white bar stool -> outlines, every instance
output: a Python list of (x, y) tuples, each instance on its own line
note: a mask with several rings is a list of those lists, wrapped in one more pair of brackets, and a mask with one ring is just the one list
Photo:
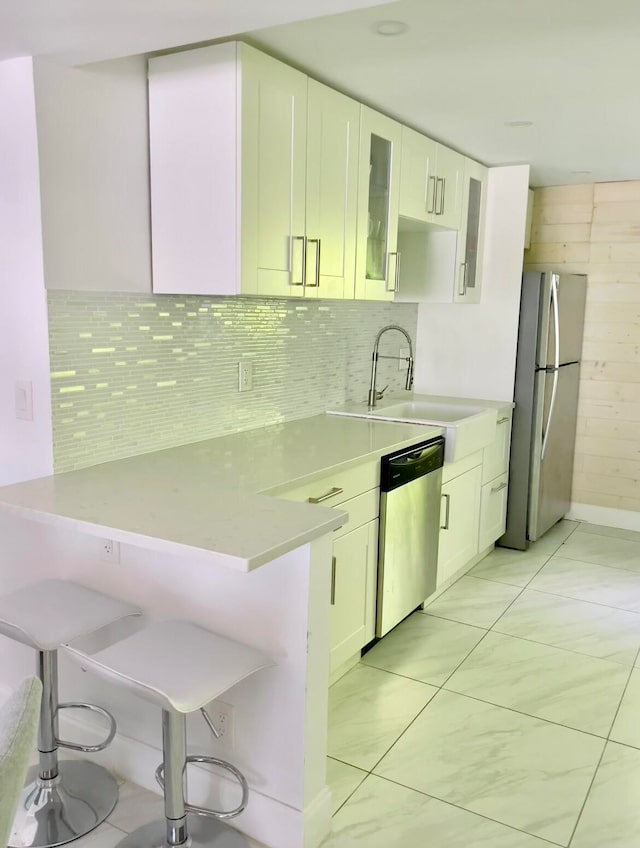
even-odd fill
[[(36, 672), (43, 688), (38, 735), (39, 765), (29, 771), (9, 840), (9, 848), (52, 848), (79, 838), (97, 827), (113, 810), (118, 796), (117, 781), (104, 769), (91, 761), (58, 761), (58, 747), (87, 753), (101, 751), (112, 741), (116, 730), (115, 720), (107, 711), (95, 705), (74, 702), (58, 703), (58, 648), (68, 641), (85, 636), (128, 616), (140, 614), (139, 610), (129, 604), (72, 582), (53, 579), (40, 582), (0, 597), (0, 633), (37, 650)], [(96, 745), (85, 745), (61, 740), (58, 735), (58, 710), (69, 708), (88, 710), (105, 716), (111, 725), (107, 739)]]
[[(207, 756), (186, 756), (186, 714), (199, 709), (213, 733), (217, 734), (204, 707), (245, 678), (274, 663), (259, 651), (184, 621), (166, 621), (153, 624), (103, 650), (89, 656), (69, 644), (64, 649), (87, 668), (160, 707), (162, 711), (163, 762), (156, 771), (156, 779), (163, 790), (165, 802), (165, 820), (152, 822), (136, 830), (118, 844), (118, 848), (173, 848), (184, 845), (229, 848), (246, 845), (242, 835), (223, 824), (222, 820), (233, 818), (244, 810), (248, 801), (248, 786), (242, 773), (228, 762)], [(193, 762), (212, 764), (227, 770), (236, 778), (242, 790), (242, 800), (234, 810), (218, 811), (189, 804), (186, 799), (186, 765)], [(194, 813), (198, 818), (190, 818), (187, 824), (187, 813)]]

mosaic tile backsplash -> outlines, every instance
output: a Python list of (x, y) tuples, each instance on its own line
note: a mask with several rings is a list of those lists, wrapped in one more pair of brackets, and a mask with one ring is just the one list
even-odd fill
[[(330, 406), (352, 400), (365, 400), (368, 388), (372, 348), (377, 331), (387, 324), (398, 323), (416, 340), (417, 305), (330, 301), (301, 302), (293, 299), (138, 295), (53, 291), (48, 294), (55, 471), (62, 472), (112, 460), (324, 412)], [(395, 361), (380, 361), (377, 386), (403, 389), (404, 378)], [(253, 367), (253, 389), (238, 393), (238, 362), (250, 359)], [(381, 344), (381, 353), (397, 355), (406, 342), (398, 333), (388, 333)]]

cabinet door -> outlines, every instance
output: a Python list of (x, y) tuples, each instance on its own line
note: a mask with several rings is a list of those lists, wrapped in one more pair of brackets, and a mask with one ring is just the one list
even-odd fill
[(479, 541), (479, 550), (483, 551), (491, 545), (504, 534), (506, 527), (506, 519), (508, 484), (508, 475), (504, 474), (482, 487)]
[(307, 245), (306, 296), (328, 298), (353, 299), (354, 293), (360, 105), (355, 101), (313, 80), (309, 80), (307, 155), (306, 225)]
[(438, 571), (437, 584), (441, 585), (472, 559), (478, 553), (478, 541), (482, 468), (479, 466), (445, 483), (442, 488), (441, 513), (441, 528), (439, 536)]
[(479, 303), (481, 296), (482, 247), (484, 238), (484, 221), (485, 215), (487, 168), (467, 158), (465, 165), (462, 222), (458, 243), (458, 255), (456, 267), (457, 277), (455, 295), (456, 302)]
[(442, 145), (437, 145), (435, 197), (434, 202), (434, 219), (440, 226), (459, 231), (461, 224), (465, 157), (455, 151)]
[(437, 143), (415, 131), (403, 126), (402, 130), (399, 211), (400, 216), (424, 222), (434, 221), (434, 211), (436, 180), (436, 157)]
[(241, 181), (242, 203), (242, 292), (286, 296), (303, 296), (305, 277), (305, 222), (307, 103), (307, 76), (243, 44), (240, 51), (242, 66), (241, 96), (242, 100), (242, 177)]
[(400, 173), (401, 125), (387, 117), (363, 106), (361, 112), (358, 195), (358, 232), (356, 254), (356, 299), (393, 300), (398, 284), (399, 269), (397, 247)]
[(372, 638), (375, 619), (375, 596), (377, 553), (377, 520), (362, 526), (336, 540), (333, 545), (330, 640), (331, 650), (331, 671), (335, 670), (360, 650)]

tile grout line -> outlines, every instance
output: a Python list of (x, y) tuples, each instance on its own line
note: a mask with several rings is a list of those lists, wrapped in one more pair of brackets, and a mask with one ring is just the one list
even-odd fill
[(631, 667), (621, 698), (611, 723), (607, 736), (607, 741), (616, 741), (611, 739), (611, 735), (625, 696), (635, 669), (637, 660), (640, 653), (640, 648), (639, 648), (634, 659), (634, 663)]
[(609, 740), (605, 740), (605, 743), (592, 777), (583, 802), (581, 806), (570, 838), (567, 844), (567, 848), (570, 848), (575, 836), (582, 816), (594, 784), (605, 753), (609, 744)]

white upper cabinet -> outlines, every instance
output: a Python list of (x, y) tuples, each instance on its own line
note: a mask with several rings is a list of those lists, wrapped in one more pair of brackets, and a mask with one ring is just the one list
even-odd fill
[(458, 237), (457, 274), (455, 293), (455, 302), (479, 303), (481, 294), (482, 249), (483, 245), (486, 203), (487, 168), (472, 160), (466, 158), (464, 174), (464, 193), (461, 230)]
[(149, 81), (154, 291), (163, 292), (352, 298), (354, 286), (357, 200), (357, 166), (360, 106), (354, 101), (314, 81), (294, 69), (246, 45), (228, 43), (149, 60)]
[(407, 127), (402, 127), (402, 143), (399, 212), (400, 216), (425, 223), (456, 230), (460, 228), (463, 196), (464, 156)]
[(400, 269), (397, 244), (400, 186), (400, 161), (402, 126), (395, 121), (363, 105), (361, 111), (359, 167), (356, 269), (355, 299), (392, 301), (397, 289)]
[(308, 93), (307, 151), (306, 178), (306, 295), (322, 298), (354, 299), (356, 236), (360, 107), (358, 103), (328, 87), (310, 79)]

